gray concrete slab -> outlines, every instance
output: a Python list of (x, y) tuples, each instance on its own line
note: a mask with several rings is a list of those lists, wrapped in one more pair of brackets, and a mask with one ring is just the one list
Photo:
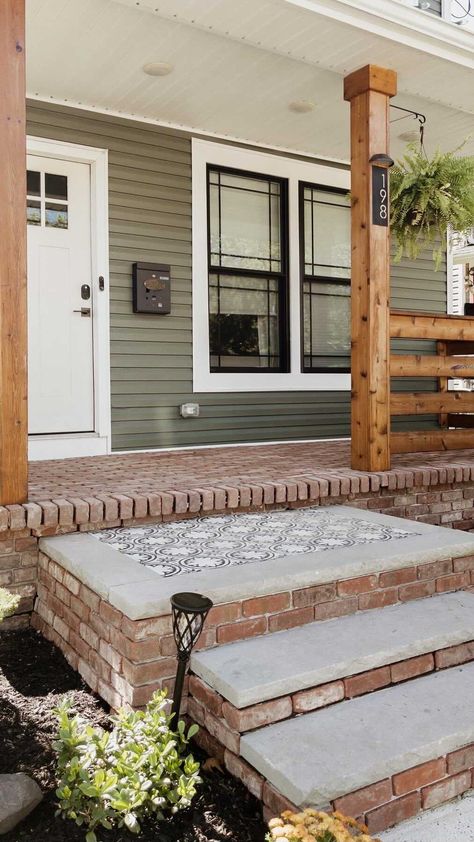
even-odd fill
[(48, 555), (62, 564), (90, 587), (108, 598), (111, 603), (131, 619), (141, 619), (169, 612), (169, 597), (178, 590), (196, 591), (207, 594), (216, 604), (309, 586), (384, 570), (389, 570), (452, 557), (474, 554), (474, 535), (440, 527), (341, 506), (333, 508), (339, 515), (388, 526), (416, 531), (417, 534), (391, 541), (383, 541), (316, 552), (300, 553), (242, 565), (215, 568), (187, 574), (181, 577), (163, 578), (128, 555), (86, 534), (78, 534), (41, 538), (39, 547)]
[(427, 811), (412, 819), (403, 823), (381, 835), (382, 842), (474, 842), (474, 794), (470, 793), (469, 795), (433, 810)]
[(474, 697), (474, 664), (443, 671), (260, 729), (241, 738), (241, 755), (297, 806), (324, 805), (333, 799), (440, 756), (474, 741), (474, 721), (472, 701)]
[(123, 584), (129, 587), (133, 584), (148, 582), (156, 585), (156, 577), (151, 570), (125, 557), (109, 546), (101, 544), (84, 533), (75, 533), (51, 538), (41, 538), (39, 544), (40, 550), (62, 566), (103, 598), (108, 600), (111, 589)]
[(192, 657), (192, 670), (233, 704), (240, 708), (377, 667), (474, 639), (474, 593), (460, 592), (421, 600), (307, 625), (267, 636), (240, 641), (203, 652), (196, 652)]

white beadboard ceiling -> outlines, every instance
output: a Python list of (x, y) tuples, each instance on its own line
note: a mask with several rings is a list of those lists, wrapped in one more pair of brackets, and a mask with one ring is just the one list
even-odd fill
[[(297, 0), (87, 0), (27, 0), (27, 87), (29, 96), (165, 124), (344, 161), (349, 158), (349, 107), (342, 97), (342, 75), (370, 61), (398, 70), (400, 93), (394, 102), (427, 114), (426, 146), (452, 148), (474, 131), (473, 49), (472, 66), (466, 49), (453, 58), (453, 45), (440, 56), (433, 55), (437, 40), (431, 34), (424, 46), (396, 42), (379, 33), (376, 19), (371, 31), (357, 23), (331, 18), (332, 6), (351, 7), (351, 0), (300, 0), (311, 8), (302, 8)], [(398, 135), (417, 126), (413, 119), (405, 119), (392, 125), (392, 154), (400, 155), (404, 146)], [(168, 76), (153, 78), (142, 73), (143, 64), (155, 61), (171, 62), (175, 70)], [(303, 115), (288, 110), (289, 102), (301, 99), (315, 101), (316, 109)], [(438, 27), (454, 39), (452, 25), (429, 18), (431, 29)], [(406, 8), (407, 21), (413, 15), (427, 14)], [(474, 152), (474, 138), (465, 146), (465, 152)], [(404, 40), (410, 42), (416, 35), (408, 31)], [(391, 0), (398, 12), (401, 3)]]

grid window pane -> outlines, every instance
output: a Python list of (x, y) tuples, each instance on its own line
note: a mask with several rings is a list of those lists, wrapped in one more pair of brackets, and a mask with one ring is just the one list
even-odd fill
[(27, 194), (30, 196), (40, 196), (41, 189), (40, 186), (41, 177), (39, 171), (35, 171), (27, 170)]
[(344, 285), (309, 281), (305, 281), (303, 287), (303, 319), (304, 369), (320, 369), (324, 368), (349, 370), (350, 366), (350, 286)]
[(68, 227), (68, 206), (64, 204), (45, 202), (45, 223), (47, 227), (63, 228), (63, 229)]
[(281, 241), (281, 191), (279, 182), (264, 179), (252, 178), (211, 170), (209, 174), (210, 236), (210, 266), (276, 272), (281, 272), (282, 266)]
[(67, 176), (55, 174), (45, 173), (45, 194), (47, 199), (67, 200), (68, 194)]
[(68, 229), (68, 177), (63, 175), (27, 170), (27, 224), (41, 226), (48, 228)]
[(231, 276), (212, 273), (209, 280), (209, 304), (210, 352), (211, 368), (278, 368), (280, 364), (279, 341), (279, 281), (271, 278)]
[(304, 191), (304, 270), (306, 275), (340, 278), (348, 279), (350, 275), (350, 200), (346, 195), (338, 193), (332, 193), (318, 189), (307, 187)]
[(41, 205), (40, 201), (28, 198), (27, 201), (27, 224), (34, 225), (41, 225)]
[(314, 371), (332, 370), (350, 371), (350, 200), (347, 194), (306, 185), (302, 189), (303, 206), (301, 224), (303, 228), (303, 249), (302, 253), (303, 273), (303, 371)]

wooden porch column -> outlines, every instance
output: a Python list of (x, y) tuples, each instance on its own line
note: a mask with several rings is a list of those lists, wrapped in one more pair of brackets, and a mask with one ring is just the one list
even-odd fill
[(353, 469), (368, 471), (387, 470), (390, 466), (390, 440), (389, 313), (390, 255), (390, 233), (388, 215), (388, 192), (385, 205), (383, 189), (388, 188), (388, 160), (369, 163), (373, 156), (388, 156), (389, 144), (389, 99), (396, 94), (397, 79), (395, 71), (368, 65), (347, 76), (344, 81), (344, 98), (351, 102), (351, 187), (352, 209), (351, 352), (352, 387), (351, 406), (351, 465)]
[(11, 504), (25, 501), (27, 497), (27, 309), (26, 276), (26, 173), (25, 94), (25, 0), (1, 0), (0, 5), (0, 420), (0, 504)]

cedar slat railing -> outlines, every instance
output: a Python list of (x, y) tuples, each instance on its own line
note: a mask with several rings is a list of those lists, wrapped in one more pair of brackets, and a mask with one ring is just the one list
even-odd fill
[(390, 377), (429, 377), (438, 379), (439, 391), (435, 393), (391, 393), (391, 416), (429, 414), (434, 413), (439, 416), (440, 429), (423, 431), (393, 433), (390, 437), (391, 453), (462, 449), (474, 447), (474, 392), (448, 391), (449, 378), (474, 378), (474, 318), (468, 317), (398, 311), (392, 311), (390, 315), (390, 338), (434, 340), (437, 344), (437, 355), (403, 354), (390, 354)]

